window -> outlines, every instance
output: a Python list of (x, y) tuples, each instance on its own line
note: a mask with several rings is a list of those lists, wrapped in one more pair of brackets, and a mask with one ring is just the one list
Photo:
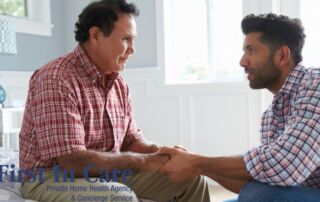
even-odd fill
[(53, 26), (51, 25), (50, 2), (50, 0), (0, 0), (0, 14), (8, 15), (12, 16), (15, 24), (16, 31), (22, 33), (28, 34), (32, 34), (46, 36), (51, 36), (51, 29)]
[(166, 49), (165, 47), (166, 57), (166, 83), (187, 83), (217, 81), (236, 81), (243, 79), (243, 70), (239, 66), (239, 62), (242, 52), (243, 35), (240, 28), (240, 23), (243, 17), (242, 6), (242, 1), (226, 0), (176, 0), (172, 1), (164, 1), (165, 33)]
[(0, 0), (0, 14), (2, 14), (12, 16), (25, 17), (27, 16), (26, 11), (26, 4), (25, 0)]
[(320, 2), (317, 0), (310, 0), (308, 1), (300, 1), (300, 14), (302, 22), (305, 28), (306, 37), (305, 46), (303, 50), (303, 63), (307, 66), (320, 66), (320, 62), (318, 54), (318, 52), (320, 41), (319, 37), (320, 35), (320, 23), (318, 19), (319, 19), (320, 15), (318, 9), (320, 6)]

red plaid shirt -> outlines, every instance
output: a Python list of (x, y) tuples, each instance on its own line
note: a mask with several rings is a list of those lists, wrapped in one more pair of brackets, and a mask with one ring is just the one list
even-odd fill
[(91, 150), (119, 152), (122, 146), (127, 145), (138, 139), (142, 139), (142, 135), (135, 123), (128, 88), (121, 76), (115, 73), (106, 76), (102, 75), (88, 58), (82, 48), (79, 45), (74, 51), (64, 56), (54, 60), (35, 72), (31, 78), (29, 85), (29, 89), (22, 127), (20, 134), (20, 167), (24, 169), (33, 168), (43, 168), (48, 169), (52, 168), (55, 163), (55, 158), (61, 156), (68, 155), (78, 151), (89, 149)]

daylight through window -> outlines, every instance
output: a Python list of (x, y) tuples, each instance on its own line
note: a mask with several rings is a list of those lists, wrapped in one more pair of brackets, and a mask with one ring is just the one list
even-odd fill
[(166, 68), (166, 83), (186, 83), (220, 81), (234, 81), (243, 79), (243, 70), (239, 67), (239, 62), (242, 52), (243, 35), (240, 28), (240, 23), (243, 15), (242, 8), (242, 1), (226, 0), (175, 0), (173, 1), (165, 1), (165, 26), (167, 29), (166, 59), (167, 63)]
[(27, 0), (0, 0), (0, 14), (5, 15), (20, 17), (25, 17), (27, 16), (26, 1)]

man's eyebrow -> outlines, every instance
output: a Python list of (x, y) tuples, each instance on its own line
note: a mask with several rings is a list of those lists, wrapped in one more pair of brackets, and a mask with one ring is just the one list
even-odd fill
[(247, 45), (243, 48), (245, 49), (249, 49), (254, 48), (254, 46), (250, 44)]
[(255, 46), (251, 44), (247, 44), (249, 45), (245, 45), (243, 48), (243, 51), (248, 50), (256, 49), (256, 46)]

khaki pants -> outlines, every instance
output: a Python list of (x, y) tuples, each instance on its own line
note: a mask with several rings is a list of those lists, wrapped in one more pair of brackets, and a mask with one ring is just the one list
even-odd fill
[(159, 202), (169, 202), (173, 201), (182, 202), (206, 202), (210, 201), (209, 193), (207, 183), (204, 177), (198, 177), (188, 181), (180, 183), (173, 183), (168, 180), (168, 178), (158, 173), (152, 173), (142, 172), (130, 177), (126, 184), (126, 185), (115, 182), (90, 182), (86, 179), (82, 178), (75, 178), (75, 182), (55, 182), (53, 170), (45, 173), (44, 181), (27, 182), (27, 181), (22, 184), (22, 194), (24, 198), (36, 200), (42, 202), (53, 202), (94, 201), (104, 201), (108, 202), (113, 201), (127, 201), (134, 202), (139, 201), (137, 197), (153, 200)]

